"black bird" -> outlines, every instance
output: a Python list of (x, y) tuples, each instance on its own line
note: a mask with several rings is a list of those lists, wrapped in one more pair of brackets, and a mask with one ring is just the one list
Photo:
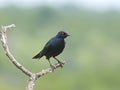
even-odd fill
[(65, 46), (65, 41), (64, 40), (67, 36), (71, 36), (69, 35), (65, 32), (63, 31), (61, 31), (57, 33), (57, 35), (49, 40), (41, 51), (31, 59), (39, 59), (43, 56), (46, 56), (46, 58), (49, 62), (51, 69), (52, 67), (52, 72), (54, 70), (54, 66), (51, 64), (50, 59), (52, 56), (56, 61), (57, 59), (57, 61), (61, 66), (62, 68), (62, 62), (61, 62), (55, 57), (58, 55), (62, 52)]

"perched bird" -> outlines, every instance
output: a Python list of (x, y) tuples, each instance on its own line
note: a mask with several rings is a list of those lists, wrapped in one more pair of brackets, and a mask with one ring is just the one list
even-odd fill
[(71, 36), (69, 35), (65, 32), (63, 31), (59, 31), (56, 36), (55, 36), (49, 40), (41, 51), (31, 59), (39, 59), (44, 56), (46, 57), (46, 58), (49, 62), (50, 66), (52, 69), (53, 70), (54, 70), (54, 66), (51, 64), (50, 59), (52, 56), (56, 61), (57, 59), (57, 61), (60, 65), (62, 68), (62, 62), (61, 62), (55, 57), (58, 55), (62, 52), (65, 46), (65, 41), (64, 40), (67, 36)]

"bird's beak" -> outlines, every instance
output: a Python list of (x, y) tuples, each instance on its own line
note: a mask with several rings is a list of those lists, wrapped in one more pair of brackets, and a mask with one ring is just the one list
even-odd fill
[(69, 34), (66, 36), (71, 36)]

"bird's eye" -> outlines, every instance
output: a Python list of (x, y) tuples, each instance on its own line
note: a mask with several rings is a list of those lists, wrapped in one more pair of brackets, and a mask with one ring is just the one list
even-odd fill
[(65, 35), (65, 33), (63, 32), (60, 33), (63, 35)]

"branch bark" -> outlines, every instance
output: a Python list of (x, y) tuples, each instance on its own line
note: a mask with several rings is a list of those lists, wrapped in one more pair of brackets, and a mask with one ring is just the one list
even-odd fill
[[(27, 69), (16, 60), (12, 54), (9, 49), (7, 40), (6, 31), (12, 28), (13, 28), (17, 27), (13, 24), (12, 24), (8, 26), (2, 26), (2, 31), (0, 33), (0, 38), (4, 51), (6, 55), (13, 64), (14, 65), (26, 75), (29, 77), (28, 83), (26, 89), (27, 90), (33, 90), (35, 83), (36, 80), (42, 76), (49, 73), (49, 72), (53, 72), (52, 71), (51, 67), (48, 68), (41, 71), (37, 73), (33, 73)], [(58, 63), (57, 63), (53, 65), (56, 67), (53, 69), (56, 69), (62, 66)], [(66, 61), (62, 62), (63, 65), (66, 63), (64, 62)]]

